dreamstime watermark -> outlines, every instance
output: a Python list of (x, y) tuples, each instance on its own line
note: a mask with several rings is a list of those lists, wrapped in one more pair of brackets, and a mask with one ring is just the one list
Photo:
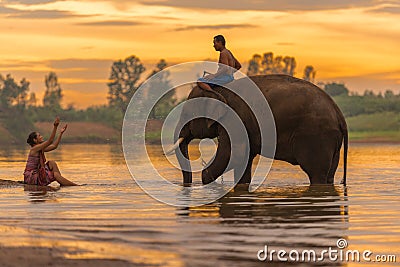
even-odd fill
[[(180, 171), (187, 172), (203, 172), (215, 181), (205, 185), (193, 185), (189, 187), (183, 187), (181, 183), (172, 182), (170, 177), (165, 177), (157, 163), (152, 162), (146, 147), (146, 126), (150, 115), (153, 109), (160, 100), (174, 89), (189, 85), (195, 86), (198, 79), (205, 71), (213, 73), (217, 71), (219, 65), (214, 62), (201, 61), (180, 64), (169, 67), (152, 76), (141, 85), (131, 99), (126, 111), (123, 122), (122, 137), (123, 151), (128, 168), (136, 183), (150, 196), (164, 203), (175, 206), (199, 206), (213, 202), (224, 196), (235, 186), (238, 181), (235, 177), (242, 177), (246, 169), (250, 154), (250, 141), (254, 140), (255, 136), (249, 136), (242, 118), (235, 112), (235, 108), (230, 105), (222, 95), (213, 91), (206, 93), (198, 88), (196, 97), (190, 97), (175, 107), (168, 115), (163, 123), (161, 133), (161, 140), (162, 148), (169, 163)], [(253, 177), (248, 191), (254, 191), (260, 186), (268, 174), (274, 158), (276, 145), (276, 133), (274, 117), (267, 101), (261, 90), (251, 79), (241, 72), (231, 68), (230, 72), (235, 73), (235, 81), (222, 85), (239, 98), (249, 107), (259, 128), (260, 150), (262, 154), (269, 157), (260, 157), (254, 170)], [(179, 147), (175, 146), (173, 156), (166, 153), (180, 137), (189, 141), (192, 137), (199, 138), (210, 138), (203, 135), (213, 125), (213, 121), (217, 122), (222, 127), (229, 137), (229, 142), (224, 143), (223, 151), (230, 151), (231, 155), (225, 169), (221, 171), (224, 175), (224, 184), (217, 180), (212, 170), (216, 169), (220, 172), (218, 164), (222, 157), (217, 155), (223, 154), (220, 142), (215, 153), (206, 164), (198, 158), (195, 160), (187, 159)], [(195, 128), (183, 132), (192, 122), (196, 122)], [(186, 132), (192, 133), (186, 137), (178, 134)], [(193, 136), (195, 131), (200, 132), (199, 136)], [(183, 181), (182, 172), (178, 180)], [(203, 129), (199, 130), (198, 125), (203, 125)], [(176, 175), (172, 180), (177, 181)]]
[(395, 263), (397, 259), (395, 255), (374, 255), (373, 251), (369, 250), (354, 250), (346, 249), (348, 246), (348, 241), (342, 238), (337, 240), (336, 247), (331, 247), (321, 250), (308, 249), (304, 250), (296, 250), (294, 249), (289, 251), (282, 249), (279, 250), (271, 249), (266, 244), (263, 249), (262, 249), (257, 252), (257, 258), (259, 261), (274, 262), (321, 262), (325, 261), (338, 262), (362, 262)]

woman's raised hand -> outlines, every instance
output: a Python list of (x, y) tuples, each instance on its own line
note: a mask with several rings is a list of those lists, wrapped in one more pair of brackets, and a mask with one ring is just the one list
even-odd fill
[(55, 128), (56, 126), (57, 128), (60, 123), (60, 120), (58, 116), (55, 118), (54, 124)]
[(63, 134), (66, 130), (68, 125), (67, 124), (61, 129), (60, 133)]

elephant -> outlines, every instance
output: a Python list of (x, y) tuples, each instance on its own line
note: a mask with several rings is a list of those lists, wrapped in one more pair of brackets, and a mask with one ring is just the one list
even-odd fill
[[(188, 152), (188, 145), (193, 139), (218, 138), (218, 145), (214, 158), (211, 163), (202, 170), (202, 184), (209, 184), (228, 171), (233, 168), (235, 179), (241, 184), (250, 184), (253, 159), (259, 154), (266, 157), (288, 162), (293, 165), (299, 165), (308, 176), (310, 184), (333, 184), (335, 173), (339, 164), (341, 147), (344, 142), (344, 173), (342, 183), (346, 184), (348, 142), (348, 134), (346, 121), (340, 109), (329, 95), (317, 86), (310, 82), (287, 75), (278, 74), (258, 75), (248, 77), (258, 88), (267, 101), (275, 121), (276, 133), (276, 147), (274, 155), (265, 155), (261, 149), (261, 142), (268, 142), (268, 140), (261, 140), (259, 125), (252, 111), (240, 97), (231, 90), (222, 86), (215, 86), (212, 91), (206, 91), (195, 85), (191, 91), (187, 99), (194, 99), (200, 97), (208, 99), (216, 99), (225, 103), (239, 116), (245, 127), (249, 138), (249, 143), (247, 164), (239, 177), (236, 177), (235, 166), (228, 166), (231, 155), (231, 144), (227, 131), (220, 123), (232, 119), (222, 111), (221, 116), (217, 121), (205, 118), (196, 118), (176, 128), (175, 137), (175, 144), (170, 151), (177, 152), (179, 148), (181, 153), (176, 153), (183, 175), (183, 185), (190, 185), (192, 181), (192, 175)], [(206, 109), (216, 112), (212, 102), (206, 106), (183, 104), (181, 119), (196, 109)], [(242, 155), (239, 153), (233, 156), (241, 160)], [(232, 82), (240, 85), (241, 78)]]

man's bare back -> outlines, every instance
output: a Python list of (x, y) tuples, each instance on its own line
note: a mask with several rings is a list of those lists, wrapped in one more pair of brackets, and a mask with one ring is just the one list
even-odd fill
[[(220, 52), (219, 63), (226, 65), (232, 68), (237, 70), (240, 69), (241, 65), (233, 55), (229, 49), (223, 48)], [(232, 75), (233, 70), (228, 68), (228, 74)]]
[(229, 66), (233, 68), (235, 68), (235, 60), (232, 54), (228, 49), (225, 48), (221, 51), (220, 52), (219, 63), (221, 63)]

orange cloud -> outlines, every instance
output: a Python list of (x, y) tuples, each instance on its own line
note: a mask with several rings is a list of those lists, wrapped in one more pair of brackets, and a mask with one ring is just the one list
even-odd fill
[[(170, 63), (218, 58), (218, 54), (212, 47), (212, 36), (222, 33), (227, 37), (227, 45), (244, 65), (256, 53), (272, 52), (276, 55), (294, 56), (298, 63), (297, 76), (301, 78), (304, 65), (313, 65), (317, 71), (317, 80), (342, 80), (361, 90), (367, 85), (363, 80), (368, 80), (375, 91), (383, 87), (399, 90), (398, 60), (400, 56), (398, 46), (400, 31), (398, 5), (373, 0), (329, 1), (303, 1), (298, 6), (291, 1), (253, 1), (217, 2), (209, 0), (199, 1), (130, 1), (124, 0), (94, 1), (44, 1), (31, 1), (17, 0), (0, 2), (0, 22), (2, 29), (0, 36), (0, 74), (11, 73), (18, 79), (25, 77), (31, 81), (31, 90), (39, 94), (44, 88), (44, 76), (50, 71), (56, 71), (65, 92), (64, 102), (75, 102), (82, 107), (97, 103), (106, 103), (107, 81), (112, 61), (135, 55), (148, 65), (148, 71), (162, 57)], [(386, 76), (379, 73), (394, 73)]]

